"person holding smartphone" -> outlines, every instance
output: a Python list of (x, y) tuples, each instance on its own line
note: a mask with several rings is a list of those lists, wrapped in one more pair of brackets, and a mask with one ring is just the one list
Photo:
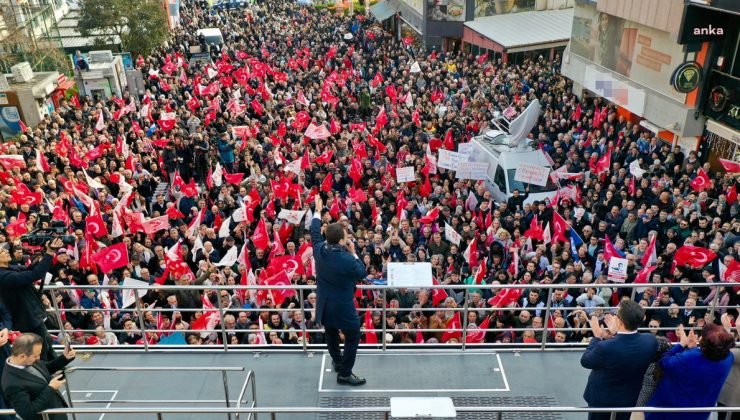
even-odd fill
[[(19, 417), (25, 420), (42, 420), (40, 412), (48, 409), (69, 407), (60, 390), (66, 382), (62, 374), (56, 374), (75, 359), (75, 350), (66, 344), (63, 354), (50, 361), (44, 362), (42, 358), (43, 338), (30, 332), (16, 338), (11, 351), (11, 356), (4, 362), (5, 366), (0, 383), (4, 394)], [(67, 419), (67, 415), (60, 414), (48, 416), (53, 420)]]

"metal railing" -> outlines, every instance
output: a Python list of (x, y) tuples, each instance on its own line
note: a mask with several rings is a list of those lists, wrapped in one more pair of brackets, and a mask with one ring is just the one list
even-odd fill
[[(85, 371), (143, 372), (203, 372), (207, 373), (220, 372), (224, 391), (224, 399), (212, 400), (201, 400), (193, 401), (192, 399), (178, 400), (127, 399), (105, 400), (73, 400), (70, 388), (70, 375), (65, 375), (67, 380), (64, 384), (70, 409), (76, 409), (75, 403), (97, 404), (101, 403), (112, 404), (190, 404), (194, 402), (202, 404), (219, 404), (224, 403), (227, 409), (232, 407), (232, 401), (230, 397), (227, 372), (245, 372), (245, 367), (164, 367), (160, 366), (154, 367), (103, 367), (81, 366), (72, 366), (64, 369), (66, 374)], [(240, 409), (248, 388), (251, 384), (252, 402), (250, 408), (255, 408), (257, 403), (256, 394), (256, 384), (253, 372), (248, 371), (236, 401), (236, 408)], [(77, 412), (70, 412), (75, 420)], [(228, 418), (231, 419), (232, 413), (226, 412)]]
[[(240, 408), (214, 408), (192, 407), (164, 408), (74, 408), (52, 409), (41, 412), (42, 418), (48, 420), (53, 414), (154, 414), (157, 419), (163, 419), (166, 414), (219, 414), (236, 415), (247, 414), (251, 415), (268, 414), (274, 420), (277, 414), (324, 414), (335, 413), (358, 414), (368, 414), (375, 413), (384, 415), (386, 419), (390, 418), (391, 406), (374, 406), (372, 407), (262, 407)], [(550, 407), (534, 406), (457, 406), (454, 410), (458, 413), (495, 413), (499, 420), (504, 413), (609, 413), (612, 420), (616, 419), (617, 413), (631, 413), (635, 412), (650, 413), (692, 413), (701, 412), (736, 413), (740, 411), (740, 407), (632, 407), (597, 408), (593, 407), (557, 406)], [(0, 410), (0, 415), (11, 415), (15, 414), (13, 410)]]
[[(586, 343), (576, 342), (556, 343), (551, 341), (557, 332), (579, 332), (587, 334), (587, 320), (576, 326), (551, 326), (549, 321), (558, 311), (567, 321), (567, 314), (575, 311), (613, 313), (618, 308), (608, 303), (602, 307), (588, 307), (576, 306), (574, 298), (567, 306), (555, 299), (553, 292), (558, 289), (608, 288), (624, 297), (634, 300), (639, 289), (681, 288), (687, 290), (696, 288), (713, 290), (718, 287), (736, 288), (740, 283), (674, 283), (610, 284), (544, 284), (470, 285), (462, 284), (429, 286), (418, 289), (432, 290), (436, 289), (465, 290), (461, 302), (442, 307), (401, 308), (389, 306), (389, 292), (397, 292), (398, 288), (376, 285), (358, 285), (358, 289), (380, 294), (382, 302), (381, 307), (357, 308), (362, 317), (366, 311), (380, 312), (381, 324), (379, 328), (363, 329), (367, 333), (381, 333), (381, 339), (378, 344), (361, 344), (364, 350), (385, 350), (411, 344), (390, 344), (384, 339), (388, 333), (412, 335), (418, 334), (437, 335), (446, 333), (460, 333), (455, 343), (410, 343), (417, 347), (443, 346), (465, 350), (469, 347), (518, 346), (526, 349), (577, 348), (583, 347)], [(183, 333), (216, 336), (218, 345), (203, 345), (207, 349), (219, 348), (225, 351), (240, 349), (266, 349), (275, 348), (308, 351), (322, 346), (310, 342), (309, 337), (325, 332), (322, 327), (306, 328), (306, 315), (313, 309), (305, 304), (306, 291), (314, 291), (316, 286), (297, 285), (285, 286), (165, 286), (153, 285), (145, 288), (133, 286), (67, 286), (49, 285), (46, 290), (56, 294), (80, 289), (111, 290), (153, 290), (165, 292), (189, 291), (194, 292), (218, 292), (217, 304), (212, 311), (217, 311), (219, 319), (223, 320), (225, 315), (241, 312), (265, 312), (282, 314), (287, 311), (300, 311), (305, 317), (300, 327), (277, 330), (271, 329), (267, 323), (264, 328), (235, 329), (227, 328), (224, 322), (219, 322), (215, 329), (178, 330)], [(503, 317), (524, 310), (530, 311), (533, 319), (536, 313), (541, 313), (542, 326), (504, 327), (498, 329), (495, 325), (482, 330), (486, 336), (510, 332), (517, 334), (532, 331), (537, 336), (537, 343), (469, 342), (469, 313), (474, 312)], [(158, 349), (179, 350), (181, 346), (162, 346), (149, 341), (150, 334), (169, 334), (176, 330), (147, 327), (145, 319), (147, 311), (153, 314), (172, 312), (173, 308), (161, 307), (145, 308), (135, 292), (136, 298), (132, 308), (114, 309), (120, 314), (130, 313), (139, 330), (110, 329), (105, 331), (117, 333), (138, 333), (144, 340), (141, 345), (100, 346), (78, 346), (91, 349), (142, 349), (149, 351)], [(237, 290), (257, 291), (263, 289), (275, 291), (285, 289), (294, 290), (299, 304), (292, 308), (246, 308), (225, 306), (219, 292), (225, 290), (232, 296)], [(415, 328), (399, 329), (388, 325), (388, 314), (413, 311), (423, 315), (441, 311), (450, 314), (460, 313), (461, 326), (457, 328)], [(270, 332), (299, 335), (304, 339), (298, 344), (267, 345), (261, 344), (229, 344), (229, 334), (269, 334)], [(515, 306), (496, 308), (480, 306), (476, 302), (486, 302), (480, 296), (505, 289), (521, 289), (522, 293)], [(720, 293), (715, 291), (713, 299), (708, 304), (691, 306), (677, 305), (669, 309), (682, 311), (686, 309), (707, 311), (711, 323), (718, 311), (723, 312), (736, 306), (719, 304)], [(542, 306), (524, 308), (519, 305), (531, 289), (536, 289), (547, 294)], [(62, 314), (85, 311), (103, 311), (107, 309), (59, 308), (56, 299), (50, 299), (54, 308), (50, 310), (60, 326), (64, 325)], [(656, 328), (640, 327), (641, 332), (653, 330), (661, 333), (675, 331), (674, 327), (661, 327)], [(173, 309), (182, 313), (203, 312), (202, 308), (179, 308)], [(670, 308), (665, 306), (651, 307), (647, 311), (662, 311)], [(62, 329), (55, 332), (63, 336), (71, 332)], [(74, 332), (95, 333), (95, 330), (76, 330)], [(195, 346), (187, 346), (188, 351), (192, 351)], [(697, 323), (705, 322), (697, 319)]]

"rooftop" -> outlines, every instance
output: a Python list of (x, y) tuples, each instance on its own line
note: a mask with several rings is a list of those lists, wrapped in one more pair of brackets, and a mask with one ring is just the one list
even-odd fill
[(507, 50), (518, 47), (569, 41), (571, 34), (574, 8), (569, 9), (523, 12), (484, 17), (466, 22), (465, 26), (501, 45)]

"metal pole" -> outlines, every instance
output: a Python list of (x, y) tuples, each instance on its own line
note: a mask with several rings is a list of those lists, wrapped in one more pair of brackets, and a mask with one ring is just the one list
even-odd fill
[(156, 413), (157, 418), (158, 420), (162, 420), (163, 418), (163, 417), (162, 413), (158, 413), (160, 412)]
[[(65, 379), (64, 386), (66, 391), (68, 403), (69, 403), (69, 408), (74, 408), (68, 379), (65, 374)], [(76, 420), (76, 414), (72, 412), (72, 416), (74, 420)]]
[(547, 343), (548, 325), (550, 315), (552, 299), (552, 289), (548, 287), (548, 292), (547, 299), (546, 303), (545, 316), (543, 320), (543, 332), (541, 340), (541, 350), (545, 351), (546, 343)]
[(220, 321), (222, 340), (224, 348), (224, 351), (228, 351), (228, 338), (225, 327), (224, 312), (223, 304), (221, 298), (220, 291), (218, 291), (218, 295), (217, 299), (218, 303), (218, 307), (221, 323)]
[[(461, 323), (463, 329), (462, 332), (462, 351), (466, 350), (467, 325), (468, 314), (469, 300), (469, 292), (470, 288), (466, 288), (465, 293), (463, 309), (465, 319)], [(454, 313), (453, 316), (454, 318)]]
[[(221, 372), (224, 388), (225, 394), (225, 398), (226, 408), (230, 408), (229, 392), (228, 383), (227, 372), (222, 370)], [(231, 413), (227, 413), (227, 418), (230, 420), (231, 418)]]
[(67, 335), (66, 331), (64, 328), (64, 324), (62, 319), (60, 310), (56, 301), (55, 290), (51, 290), (51, 302), (54, 309), (54, 314), (57, 321), (59, 327), (60, 337), (64, 340)]
[(715, 286), (715, 295), (712, 301), (710, 316), (710, 321), (714, 321), (715, 317), (715, 313), (718, 301), (719, 295), (719, 286)]
[(610, 420), (616, 420), (617, 414), (617, 412), (610, 412)]
[(385, 351), (387, 350), (387, 345), (385, 337), (386, 337), (386, 327), (387, 311), (387, 307), (386, 298), (387, 290), (383, 288), (382, 293), (383, 300), (382, 309), (382, 338), (381, 336), (382, 344), (382, 350)]
[(300, 308), (303, 321), (301, 328), (303, 335), (302, 346), (304, 353), (307, 352), (307, 345), (308, 337), (306, 331), (306, 322), (305, 309), (305, 305), (303, 297), (303, 289), (299, 289), (299, 294)]
[(137, 290), (134, 290), (134, 294), (136, 298), (135, 300), (135, 304), (139, 319), (139, 324), (142, 331), (144, 347), (147, 352), (149, 349), (148, 337), (146, 331), (144, 320), (144, 314), (142, 310), (140, 301)]

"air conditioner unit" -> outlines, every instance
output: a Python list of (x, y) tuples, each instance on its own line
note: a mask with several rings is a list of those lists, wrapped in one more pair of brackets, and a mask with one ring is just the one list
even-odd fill
[(32, 79), (34, 74), (32, 68), (28, 62), (22, 62), (18, 64), (11, 67), (11, 71), (14, 77), (15, 83), (23, 83), (28, 81)]
[(91, 63), (109, 62), (113, 61), (113, 56), (112, 51), (108, 50), (102, 50), (100, 51), (90, 51), (88, 56)]

